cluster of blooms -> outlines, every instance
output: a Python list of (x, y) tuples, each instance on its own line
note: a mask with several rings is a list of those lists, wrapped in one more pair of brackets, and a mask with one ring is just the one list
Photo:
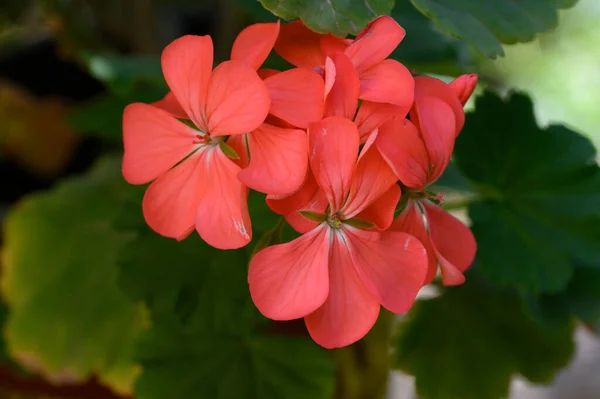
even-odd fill
[[(184, 36), (169, 44), (162, 54), (162, 69), (171, 91), (163, 100), (152, 104), (134, 103), (125, 108), (123, 119), (124, 148), (123, 175), (130, 184), (149, 184), (142, 205), (147, 224), (159, 234), (181, 240), (195, 229), (208, 244), (221, 249), (237, 249), (251, 242), (252, 232), (247, 203), (249, 188), (267, 194), (268, 207), (282, 215), (302, 236), (290, 242), (264, 248), (252, 258), (249, 270), (249, 288), (254, 303), (265, 316), (278, 321), (303, 318), (314, 341), (327, 348), (347, 346), (364, 336), (376, 321), (381, 305), (398, 315), (410, 309), (419, 290), (433, 279), (440, 267), (443, 284), (454, 285), (464, 282), (463, 272), (472, 262), (477, 246), (469, 229), (439, 207), (440, 198), (425, 188), (439, 178), (451, 158), (454, 142), (464, 123), (463, 106), (475, 87), (477, 76), (465, 75), (448, 84), (430, 77), (414, 77), (401, 63), (387, 58), (402, 40), (406, 32), (390, 17), (379, 17), (354, 39), (343, 39), (310, 31), (300, 22), (254, 24), (240, 33), (233, 46), (230, 59), (213, 68), (213, 46), (210, 36)], [(273, 49), (296, 67), (282, 72), (259, 68)]]

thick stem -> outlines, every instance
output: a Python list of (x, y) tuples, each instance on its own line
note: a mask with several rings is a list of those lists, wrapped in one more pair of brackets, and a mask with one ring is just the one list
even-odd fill
[(390, 367), (390, 341), (394, 317), (392, 313), (382, 309), (378, 320), (374, 327), (362, 340), (348, 347), (336, 350), (334, 355), (338, 368), (338, 385), (334, 399), (385, 399), (387, 391), (387, 384)]

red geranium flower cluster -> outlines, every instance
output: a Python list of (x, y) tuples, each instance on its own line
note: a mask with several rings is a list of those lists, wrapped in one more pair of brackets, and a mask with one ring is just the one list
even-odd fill
[[(213, 46), (209, 36), (184, 36), (169, 44), (162, 54), (162, 69), (171, 92), (162, 100), (152, 104), (133, 103), (125, 109), (123, 120), (124, 148), (123, 175), (130, 184), (149, 184), (142, 205), (147, 224), (161, 235), (182, 240), (195, 229), (208, 244), (221, 249), (237, 249), (251, 242), (252, 230), (247, 205), (248, 188), (266, 193), (268, 205), (302, 235), (291, 242), (267, 247), (254, 256), (249, 267), (249, 290), (256, 306), (267, 317), (278, 321), (304, 318), (310, 335), (318, 344), (330, 348), (349, 345), (367, 334), (377, 319), (381, 305), (395, 313), (404, 313), (411, 307), (419, 290), (436, 276), (439, 263), (443, 282), (449, 286), (464, 281), (462, 273), (472, 262), (476, 244), (469, 229), (438, 206), (439, 198), (425, 188), (438, 179), (450, 160), (455, 140), (464, 123), (463, 106), (475, 87), (476, 75), (463, 75), (450, 84), (428, 77), (414, 77), (401, 63), (387, 58), (404, 37), (405, 31), (390, 17), (379, 17), (353, 40), (313, 33), (300, 22), (254, 24), (240, 33), (233, 46), (230, 59), (213, 68)], [(259, 68), (273, 49), (297, 67), (283, 72)], [(404, 206), (394, 221), (395, 209)]]

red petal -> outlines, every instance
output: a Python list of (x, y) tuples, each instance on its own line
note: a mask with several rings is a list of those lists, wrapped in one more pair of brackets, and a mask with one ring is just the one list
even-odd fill
[(263, 78), (263, 80), (269, 77), (277, 74), (281, 72), (280, 71), (273, 69), (259, 69), (257, 72), (257, 73), (262, 80)]
[(405, 118), (408, 113), (409, 108), (386, 103), (363, 101), (355, 118), (355, 122), (357, 125), (360, 133), (361, 143), (366, 141), (371, 133), (390, 117)]
[[(325, 116), (340, 116), (353, 120), (357, 110), (360, 85), (359, 79), (355, 69), (350, 60), (344, 53), (337, 53), (331, 56), (335, 70), (334, 82), (327, 96), (325, 107)], [(326, 79), (330, 74), (326, 67)]]
[(240, 168), (231, 160), (217, 146), (209, 149), (208, 154), (205, 159), (209, 173), (202, 177), (206, 188), (206, 195), (202, 196), (198, 204), (196, 218), (196, 229), (202, 238), (211, 246), (221, 249), (234, 249), (242, 247), (249, 243), (252, 237), (251, 221), (248, 213), (247, 200), (248, 191), (237, 178)]
[(232, 135), (227, 139), (226, 143), (236, 152), (240, 159), (232, 159), (232, 161), (242, 168), (246, 168), (249, 163), (249, 158), (248, 149), (246, 141), (247, 140), (246, 135)]
[(208, 129), (211, 136), (231, 135), (247, 133), (257, 128), (266, 118), (270, 105), (269, 92), (263, 82), (254, 70), (236, 61), (226, 61), (217, 66), (214, 70), (209, 83), (206, 110)]
[(249, 166), (241, 171), (238, 176), (241, 182), (254, 190), (265, 193), (279, 195), (288, 195), (298, 190), (303, 183), (308, 165), (308, 140), (305, 132), (301, 130), (291, 130), (263, 124), (248, 135), (251, 159)]
[(331, 212), (335, 213), (341, 209), (347, 197), (356, 162), (359, 144), (359, 137), (356, 125), (347, 119), (339, 117), (329, 117), (310, 125), (308, 130), (309, 136), (309, 154), (310, 165), (318, 185), (322, 188), (331, 206)]
[(329, 228), (324, 225), (290, 242), (268, 247), (257, 253), (250, 262), (248, 277), (251, 296), (256, 306), (265, 317), (276, 320), (290, 320), (303, 317), (320, 307), (326, 299), (329, 291), (328, 263), (329, 249)]
[(163, 99), (150, 104), (165, 111), (172, 115), (174, 117), (180, 119), (189, 119), (189, 117), (183, 109), (175, 97), (173, 92), (168, 92)]
[(195, 218), (201, 198), (207, 196), (206, 176), (210, 176), (207, 159), (209, 150), (206, 146), (172, 169), (162, 175), (149, 186), (143, 198), (142, 206), (145, 219), (148, 225), (155, 231), (164, 236), (182, 240), (193, 231)]
[(398, 178), (405, 186), (419, 189), (423, 189), (428, 182), (429, 168), (429, 158), (424, 143), (419, 134), (416, 128), (409, 120), (393, 118), (384, 123), (379, 127), (376, 142), (377, 147), (383, 157), (387, 162)]
[[(285, 215), (285, 219), (290, 225), (293, 228), (300, 233), (305, 233), (317, 227), (320, 224), (306, 218), (299, 212), (292, 212)], [(301, 208), (302, 211), (309, 211), (323, 214), (327, 208), (328, 202), (322, 189), (318, 189), (311, 198), (308, 203)]]
[(354, 42), (347, 48), (346, 53), (351, 59), (359, 73), (368, 69), (388, 57), (399, 44), (405, 36), (405, 31), (392, 17), (382, 16), (373, 21), (359, 34)]
[(413, 200), (408, 200), (405, 208), (395, 220), (390, 228), (390, 231), (404, 232), (410, 234), (419, 240), (424, 247), (426, 251), (428, 259), (428, 269), (424, 284), (425, 285), (431, 283), (437, 274), (438, 262), (429, 234), (426, 229), (423, 218), (423, 215), (417, 203)]
[(288, 195), (278, 195), (268, 194), (266, 201), (268, 206), (276, 213), (284, 215), (301, 209), (310, 202), (315, 195), (319, 188), (310, 169), (308, 167), (302, 185), (295, 193)]
[[(420, 97), (435, 97), (447, 103), (454, 113), (455, 123), (455, 135), (458, 135), (464, 125), (465, 117), (462, 105), (453, 89), (449, 87), (449, 85), (438, 79), (426, 76), (418, 76), (414, 78), (415, 84), (415, 104), (419, 102)], [(413, 119), (411, 111), (411, 120), (417, 125), (418, 125), (417, 121)]]
[(322, 53), (326, 56), (330, 57), (336, 53), (340, 52), (344, 52), (353, 41), (341, 38), (336, 37), (330, 34), (326, 34), (321, 36), (320, 41), (320, 45)]
[(389, 231), (385, 232), (374, 232), (361, 230), (349, 226), (344, 228), (347, 238), (346, 243), (349, 247), (352, 260), (363, 282), (369, 291), (385, 308), (394, 313), (403, 314), (409, 310), (422, 286), (427, 272), (427, 255), (423, 246), (416, 238), (409, 234)]
[(375, 224), (375, 229), (380, 230), (387, 230), (391, 225), (394, 219), (395, 208), (401, 196), (401, 191), (398, 185), (394, 184), (390, 189), (381, 195), (378, 199), (373, 202), (366, 208), (356, 215), (356, 218)]
[(395, 60), (387, 59), (360, 73), (360, 99), (377, 102), (394, 104), (409, 110), (414, 100), (414, 80), (411, 74), (405, 66)]
[(428, 184), (431, 184), (439, 178), (447, 166), (451, 158), (455, 140), (455, 121), (454, 114), (448, 104), (440, 99), (433, 97), (427, 97), (423, 96), (416, 102), (411, 115), (411, 119), (416, 119), (415, 124), (419, 127), (422, 139), (424, 141), (429, 160), (428, 171)]
[(259, 23), (248, 26), (238, 34), (233, 44), (231, 52), (231, 60), (235, 60), (240, 61), (252, 69), (257, 70), (267, 58), (274, 45), (279, 33), (280, 24), (278, 20), (276, 23)]
[(172, 167), (199, 146), (194, 143), (198, 132), (179, 121), (166, 112), (153, 106), (141, 103), (135, 103), (127, 106), (124, 111), (123, 118), (123, 129), (124, 151), (122, 170), (125, 180), (132, 184), (143, 184), (152, 181)]
[[(379, 152), (376, 146), (372, 145), (376, 136), (372, 136), (362, 149), (352, 180), (347, 201), (340, 212), (344, 218), (348, 219), (355, 216), (375, 201), (392, 187), (396, 183), (397, 178), (393, 171), (388, 165)], [(395, 204), (390, 204), (392, 214)], [(382, 209), (383, 214), (389, 210)]]
[(449, 84), (450, 88), (454, 91), (462, 105), (464, 106), (470, 97), (476, 87), (478, 76), (475, 74), (469, 74), (467, 75), (462, 75), (458, 77), (453, 81)]
[(210, 36), (200, 36), (186, 35), (175, 40), (164, 49), (161, 58), (162, 69), (166, 81), (178, 102), (189, 117), (201, 130), (206, 130), (207, 123), (204, 112), (207, 100), (208, 83), (211, 75), (213, 60), (213, 44)]
[(297, 21), (281, 25), (280, 33), (274, 47), (275, 51), (285, 60), (298, 67), (302, 67), (311, 68), (324, 65), (325, 57), (321, 50), (320, 42), (323, 35), (314, 32), (308, 28), (300, 21)]
[(368, 291), (357, 272), (348, 249), (340, 237), (341, 233), (337, 231), (331, 244), (329, 266), (329, 294), (324, 304), (314, 312), (305, 317), (306, 326), (313, 340), (320, 345), (329, 349), (347, 346), (357, 341), (366, 335), (373, 326), (377, 319), (380, 307), (379, 303)]
[(323, 94), (324, 90), (324, 83), (322, 78), (315, 72), (309, 69), (303, 68), (296, 68), (268, 77), (264, 82), (268, 88), (270, 94), (271, 102), (270, 113), (297, 127), (306, 128), (311, 123), (320, 120), (323, 114), (324, 104)]
[(462, 274), (472, 263), (475, 257), (476, 249), (476, 242), (470, 229), (456, 218), (439, 207), (426, 201), (422, 201), (424, 206), (429, 228), (429, 233), (439, 261), (444, 285), (456, 285), (464, 283), (464, 277)]

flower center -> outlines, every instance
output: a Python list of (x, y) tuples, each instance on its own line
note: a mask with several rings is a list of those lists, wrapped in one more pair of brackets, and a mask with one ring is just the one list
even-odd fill
[(335, 229), (339, 229), (341, 228), (343, 223), (342, 222), (339, 218), (337, 214), (332, 214), (327, 217), (327, 222), (329, 225), (330, 226)]

